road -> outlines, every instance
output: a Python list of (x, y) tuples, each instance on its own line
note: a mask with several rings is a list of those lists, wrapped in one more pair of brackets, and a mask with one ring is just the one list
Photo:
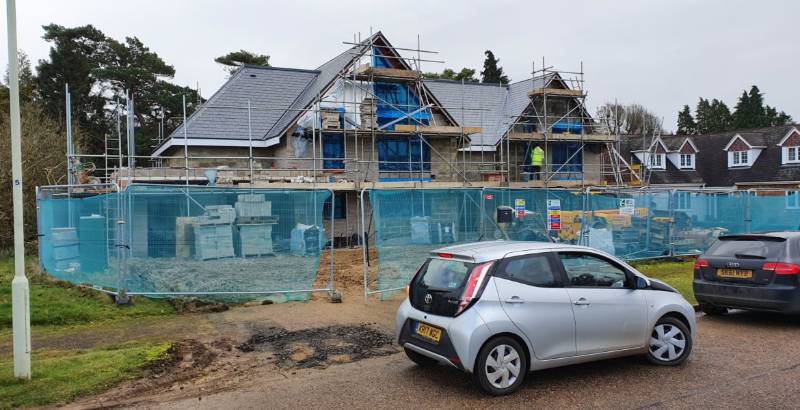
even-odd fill
[(470, 376), (443, 366), (425, 369), (414, 366), (402, 353), (333, 366), (320, 370), (302, 370), (278, 377), (250, 380), (237, 389), (204, 396), (162, 401), (157, 399), (133, 405), (138, 408), (181, 409), (209, 409), (232, 408), (242, 409), (323, 408), (483, 408), (491, 406), (510, 408), (660, 408), (747, 409), (800, 408), (800, 319), (769, 314), (738, 312), (722, 317), (699, 317), (698, 335), (692, 356), (683, 366), (672, 368), (655, 367), (638, 357), (611, 360), (533, 373), (521, 390), (515, 395), (498, 398), (485, 397), (472, 384)]

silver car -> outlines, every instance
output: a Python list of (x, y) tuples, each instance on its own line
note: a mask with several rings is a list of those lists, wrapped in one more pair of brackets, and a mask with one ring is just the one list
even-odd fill
[(624, 262), (598, 250), (585, 247), (539, 242), (494, 241), (453, 246), (435, 250), (414, 276), (408, 288), (409, 297), (399, 307), (396, 318), (396, 336), (409, 358), (420, 365), (447, 364), (471, 373), (479, 386), (491, 395), (508, 394), (518, 389), (530, 371), (628, 355), (645, 354), (652, 363), (668, 366), (681, 364), (689, 356), (696, 330), (695, 312), (690, 304), (675, 290), (662, 282), (646, 277)]

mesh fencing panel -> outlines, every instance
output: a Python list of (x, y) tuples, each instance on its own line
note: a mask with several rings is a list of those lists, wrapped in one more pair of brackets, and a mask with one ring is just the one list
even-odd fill
[[(39, 198), (40, 259), (46, 271), (61, 279), (116, 290), (122, 289), (131, 294), (236, 294), (298, 291), (314, 289), (321, 251), (330, 240), (324, 225), (331, 215), (323, 215), (323, 204), (332, 196), (328, 190), (283, 190), (132, 185), (123, 191), (96, 195), (90, 192), (62, 194), (41, 188)], [(288, 293), (287, 300), (306, 299), (309, 292)], [(327, 284), (316, 284), (319, 289)]]
[(380, 291), (403, 289), (431, 250), (452, 244), (472, 242), (488, 239), (482, 235), (486, 221), (482, 220), (481, 197), (481, 189), (400, 189), (396, 190), (369, 190), (369, 197), (372, 208), (375, 233), (375, 245), (378, 255), (378, 270), (375, 287)]

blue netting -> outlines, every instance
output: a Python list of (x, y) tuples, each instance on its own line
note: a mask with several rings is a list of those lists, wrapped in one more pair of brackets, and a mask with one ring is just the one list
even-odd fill
[(490, 239), (483, 235), (484, 225), (493, 223), (481, 219), (481, 189), (419, 189), (415, 190), (371, 190), (369, 197), (372, 208), (375, 234), (375, 243), (378, 253), (378, 265), (377, 290), (403, 289), (431, 250), (452, 244), (471, 242)]
[[(432, 190), (409, 189), (369, 191), (376, 234), (375, 244), (378, 255), (377, 283), (371, 289), (379, 291), (403, 287), (428, 255), (430, 250), (452, 243), (500, 239), (536, 241), (550, 241), (591, 246), (628, 260), (699, 254), (706, 250), (719, 235), (728, 234), (800, 229), (800, 193), (782, 191), (753, 193), (744, 191), (722, 192), (679, 190), (654, 190), (596, 191), (557, 189), (511, 189), (497, 188)], [(557, 200), (560, 207), (559, 230), (549, 230), (547, 200)], [(497, 207), (513, 208), (511, 223), (496, 224)], [(443, 238), (429, 233), (439, 231), (442, 226), (452, 226), (457, 235), (453, 238)]]
[[(69, 193), (41, 188), (39, 199), (40, 260), (45, 270), (59, 279), (113, 289), (124, 289), (130, 293), (232, 293), (304, 290), (327, 285), (315, 284), (321, 251), (328, 241), (325, 226), (329, 226), (330, 215), (323, 215), (323, 206), (330, 197), (328, 190), (279, 190), (133, 185), (125, 191), (99, 194), (74, 189)], [(292, 294), (289, 299), (307, 299), (308, 293)]]

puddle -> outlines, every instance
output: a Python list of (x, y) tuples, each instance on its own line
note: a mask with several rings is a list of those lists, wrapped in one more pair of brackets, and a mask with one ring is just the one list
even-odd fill
[(392, 345), (392, 336), (364, 324), (347, 326), (332, 326), (292, 331), (277, 327), (271, 327), (253, 334), (247, 341), (236, 348), (243, 352), (269, 352), (277, 366), (281, 368), (301, 368), (326, 367), (332, 364), (352, 362), (375, 356), (383, 356), (392, 354), (398, 351), (396, 347)]

